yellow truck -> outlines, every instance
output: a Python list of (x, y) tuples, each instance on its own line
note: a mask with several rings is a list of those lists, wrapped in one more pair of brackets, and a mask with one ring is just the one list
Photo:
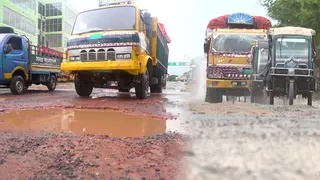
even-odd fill
[(250, 77), (252, 73), (252, 66), (250, 61), (251, 49), (255, 40), (266, 39), (267, 37), (267, 31), (271, 26), (271, 22), (266, 18), (259, 16), (253, 16), (242, 13), (236, 13), (234, 14), (221, 16), (213, 19), (208, 23), (204, 45), (204, 50), (207, 61), (207, 78), (206, 85), (207, 89), (206, 94), (205, 101), (211, 103), (221, 103), (223, 100), (223, 95), (240, 97), (241, 96), (246, 96), (250, 94)]
[(82, 97), (88, 97), (92, 92), (93, 88), (115, 88), (122, 92), (129, 92), (131, 88), (135, 88), (135, 94), (138, 99), (144, 99), (148, 96), (150, 88), (151, 93), (161, 93), (167, 72), (169, 51), (168, 45), (170, 41), (163, 24), (159, 23), (157, 18), (152, 16), (146, 10), (142, 10), (131, 0), (109, 0), (108, 2), (100, 1), (100, 8), (82, 12), (78, 14), (74, 25), (72, 35), (67, 44), (66, 57), (66, 62), (61, 64), (61, 70), (68, 71), (75, 75), (75, 88), (78, 95)]

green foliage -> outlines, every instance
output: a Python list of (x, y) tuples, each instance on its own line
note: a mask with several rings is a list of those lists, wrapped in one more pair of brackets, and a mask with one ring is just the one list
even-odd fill
[(317, 47), (318, 54), (317, 61), (320, 66), (320, 45), (319, 47), (320, 39), (320, 0), (259, 0), (261, 5), (267, 8), (268, 15), (279, 22), (276, 26), (282, 27), (283, 26), (297, 26), (309, 28), (316, 30), (317, 33), (316, 40), (318, 44)]

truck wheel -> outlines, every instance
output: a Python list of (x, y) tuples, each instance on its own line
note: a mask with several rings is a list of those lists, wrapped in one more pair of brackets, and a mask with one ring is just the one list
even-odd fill
[(162, 76), (156, 78), (158, 78), (158, 82), (159, 83), (150, 85), (151, 94), (152, 93), (162, 93), (163, 84), (162, 80), (163, 82)]
[(205, 101), (211, 103), (221, 103), (223, 101), (222, 90), (222, 89), (211, 88), (207, 88), (206, 96)]
[(95, 86), (89, 82), (84, 82), (82, 79), (81, 81), (78, 75), (75, 78), (75, 87), (77, 94), (81, 97), (89, 97), (93, 90), (93, 86)]
[(119, 88), (118, 91), (123, 93), (127, 93), (131, 91), (128, 89), (123, 89)]
[(251, 92), (251, 96), (250, 99), (251, 103), (254, 103), (255, 101), (255, 93), (253, 92)]
[(51, 75), (50, 79), (48, 84), (46, 85), (49, 91), (54, 91), (56, 89), (57, 81), (56, 77), (53, 75)]
[(307, 105), (312, 106), (313, 93), (312, 92), (308, 92), (307, 100), (307, 102), (308, 100)]
[(24, 80), (21, 76), (17, 75), (13, 77), (11, 81), (10, 88), (11, 93), (15, 95), (21, 95), (25, 90), (25, 85)]
[(288, 96), (289, 100), (289, 105), (293, 105), (294, 101), (294, 82), (289, 82), (289, 90), (288, 94), (289, 98)]
[(24, 92), (27, 92), (29, 87), (31, 86), (26, 84), (25, 83)]
[(144, 74), (140, 74), (139, 77), (139, 82), (135, 84), (135, 93), (137, 98), (140, 99), (145, 99), (147, 96), (149, 88), (149, 75), (148, 70), (147, 68)]

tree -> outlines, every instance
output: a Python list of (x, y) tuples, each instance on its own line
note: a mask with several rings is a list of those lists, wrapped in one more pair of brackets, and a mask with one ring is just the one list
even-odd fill
[[(320, 0), (259, 0), (261, 5), (267, 8), (268, 14), (270, 17), (278, 21), (278, 24), (275, 26), (297, 26), (309, 28), (314, 29), (317, 33), (316, 40), (319, 44), (320, 40)], [(320, 56), (320, 48), (318, 45), (317, 49), (318, 53), (318, 63)]]

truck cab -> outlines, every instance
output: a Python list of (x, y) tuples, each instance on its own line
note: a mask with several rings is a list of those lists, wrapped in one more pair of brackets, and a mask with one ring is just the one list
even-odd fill
[(205, 101), (211, 103), (221, 103), (223, 100), (223, 95), (226, 95), (228, 101), (228, 96), (233, 96), (238, 97), (242, 96), (246, 97), (250, 93), (249, 89), (250, 85), (250, 79), (252, 72), (252, 66), (249, 60), (251, 53), (252, 44), (257, 40), (267, 39), (267, 29), (271, 27), (271, 23), (268, 19), (258, 16), (253, 16), (242, 13), (233, 13), (235, 14), (221, 16), (213, 19), (209, 22), (205, 36), (204, 50), (207, 60), (207, 76), (206, 84), (207, 88)]
[(55, 90), (56, 86), (56, 79), (57, 75), (60, 71), (60, 64), (62, 60), (60, 53), (46, 48), (46, 52), (40, 52), (41, 48), (31, 45), (27, 37), (18, 35), (13, 32), (13, 29), (9, 28), (2, 27), (1, 30), (5, 29), (9, 30), (5, 33), (2, 31), (0, 34), (0, 85), (11, 89), (12, 94), (19, 95), (26, 91), (31, 84), (42, 84), (47, 86), (50, 91)]
[(93, 88), (112, 88), (117, 89), (121, 92), (128, 92), (134, 87), (137, 99), (146, 99), (150, 89), (151, 93), (161, 93), (167, 72), (169, 52), (168, 44), (170, 41), (163, 26), (156, 17), (152, 17), (150, 13), (140, 9), (132, 0), (110, 0), (104, 4), (100, 4), (100, 8), (89, 10), (78, 14), (74, 25), (72, 35), (68, 42), (66, 62), (62, 63), (61, 70), (66, 71), (71, 71), (75, 76), (75, 86), (77, 94), (81, 97), (89, 97), (92, 92)]

